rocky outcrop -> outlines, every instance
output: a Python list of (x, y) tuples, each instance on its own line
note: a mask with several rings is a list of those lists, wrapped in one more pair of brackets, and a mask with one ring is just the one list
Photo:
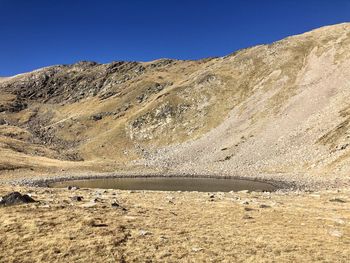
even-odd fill
[[(183, 61), (163, 59), (150, 62), (116, 62), (105, 64), (90, 62), (80, 62), (75, 64), (54, 66), (0, 80), (0, 151), (6, 152), (7, 159), (0, 160), (0, 166), (16, 167), (17, 160), (24, 160), (26, 168), (38, 155), (57, 160), (81, 161), (69, 165), (100, 165), (95, 170), (105, 167), (111, 171), (123, 167), (141, 166), (168, 172), (197, 173), (216, 173), (232, 175), (263, 174), (346, 174), (350, 169), (349, 108), (348, 104), (349, 90), (350, 27), (348, 23), (323, 28), (266, 45), (262, 45), (242, 50), (221, 58), (211, 58), (195, 61)], [(24, 137), (9, 137), (9, 128), (28, 134)], [(14, 149), (24, 149), (25, 144), (29, 150), (19, 152)]]
[(1, 198), (0, 202), (0, 206), (8, 206), (21, 204), (32, 203), (36, 202), (34, 199), (27, 195), (23, 195), (18, 192), (13, 192)]

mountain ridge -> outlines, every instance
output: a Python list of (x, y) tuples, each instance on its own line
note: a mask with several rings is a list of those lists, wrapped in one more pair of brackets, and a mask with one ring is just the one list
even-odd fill
[(45, 170), (50, 169), (81, 169), (101, 171), (136, 170), (145, 170), (176, 173), (197, 173), (234, 175), (289, 174), (325, 178), (331, 174), (344, 179), (350, 168), (348, 130), (349, 126), (349, 111), (346, 101), (350, 79), (346, 76), (350, 69), (348, 61), (350, 54), (350, 23), (324, 27), (300, 35), (292, 36), (274, 43), (240, 50), (226, 56), (192, 61), (184, 60), (161, 59), (149, 62), (114, 62), (106, 64), (85, 61), (69, 65), (52, 66), (0, 80), (0, 170), (19, 169)]

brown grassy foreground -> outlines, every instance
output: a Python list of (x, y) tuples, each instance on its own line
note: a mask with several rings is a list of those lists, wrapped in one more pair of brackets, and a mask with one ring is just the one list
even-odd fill
[[(218, 193), (212, 198), (209, 193), (185, 192), (155, 192), (106, 190), (93, 190), (83, 189), (72, 191), (65, 189), (31, 188), (1, 186), (0, 195), (16, 190), (29, 194), (40, 203), (0, 208), (0, 262), (244, 262), (350, 262), (350, 190), (345, 190), (304, 193)], [(71, 197), (79, 195), (84, 197), (82, 202), (72, 201)], [(119, 208), (111, 205), (115, 200), (120, 204)]]

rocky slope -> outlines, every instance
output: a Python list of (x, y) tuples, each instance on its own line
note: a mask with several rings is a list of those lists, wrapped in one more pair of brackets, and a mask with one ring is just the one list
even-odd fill
[(132, 170), (150, 171), (242, 175), (289, 175), (322, 178), (349, 178), (350, 164), (350, 24), (342, 24), (322, 28), (300, 35), (287, 38), (269, 45), (263, 45), (241, 50), (225, 57), (204, 59), (197, 61), (184, 61), (163, 59), (146, 63), (132, 62), (115, 62), (107, 64), (99, 64), (92, 62), (81, 62), (71, 65), (52, 66), (28, 73), (0, 79), (0, 170), (40, 170), (79, 169), (99, 171)]

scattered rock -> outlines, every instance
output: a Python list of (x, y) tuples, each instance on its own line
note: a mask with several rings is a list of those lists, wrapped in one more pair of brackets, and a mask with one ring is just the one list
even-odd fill
[(332, 202), (345, 203), (346, 203), (346, 201), (342, 199), (338, 198), (333, 198), (328, 201)]
[(330, 233), (328, 234), (334, 237), (338, 237), (339, 238), (343, 236), (343, 233), (338, 230), (332, 229), (331, 231), (330, 229), (328, 233)]
[(169, 196), (171, 195), (165, 197), (170, 200), (174, 200), (176, 198), (173, 196)]
[(134, 220), (138, 217), (132, 216), (125, 216), (124, 218), (127, 220), (132, 221), (130, 220)]
[[(0, 119), (0, 125), (4, 125), (8, 123), (3, 119)], [(1, 109), (0, 111), (1, 113)]]
[(152, 233), (148, 231), (144, 230), (140, 230), (139, 232), (140, 236), (142, 236), (151, 235)]
[(120, 207), (120, 205), (116, 202), (114, 202), (110, 205), (113, 207)]
[(169, 203), (174, 205), (175, 204), (172, 200), (168, 200), (168, 204)]
[(348, 143), (343, 145), (340, 147), (340, 150), (345, 150), (350, 144)]
[(258, 207), (261, 208), (271, 208), (271, 206), (263, 204), (262, 204)]
[(127, 209), (121, 206), (120, 205), (117, 201), (115, 201), (110, 205), (115, 208), (119, 208), (123, 210), (123, 211), (127, 211)]
[(243, 218), (243, 219), (248, 220), (252, 219), (254, 218), (248, 215), (244, 215)]
[(255, 209), (247, 207), (245, 207), (244, 210), (247, 211), (254, 211)]
[(243, 201), (239, 203), (242, 205), (249, 205), (249, 201), (245, 200), (243, 200)]
[(1, 198), (0, 202), (0, 206), (8, 206), (20, 204), (32, 203), (37, 202), (28, 195), (23, 195), (18, 192), (13, 192)]
[(90, 219), (83, 220), (82, 224), (86, 226), (93, 227), (107, 227), (108, 225), (104, 223), (98, 222), (101, 220), (97, 219), (89, 218)]
[(103, 117), (103, 115), (101, 114), (98, 114), (91, 116), (91, 119), (95, 121), (101, 120)]
[(192, 248), (192, 251), (195, 252), (199, 252), (205, 250), (203, 248), (199, 248), (196, 247)]
[(94, 223), (90, 226), (95, 227), (108, 227), (108, 225), (106, 224), (101, 223), (97, 223), (93, 222)]
[(171, 253), (167, 252), (168, 253), (163, 253), (165, 254), (161, 255), (161, 259), (162, 258), (168, 257), (172, 255)]
[(75, 201), (79, 202), (83, 200), (83, 197), (81, 196), (74, 196), (70, 198), (74, 201)]
[(209, 197), (209, 201), (214, 201), (215, 197), (215, 195), (214, 194), (210, 194)]
[(79, 187), (75, 186), (68, 186), (67, 188), (68, 190), (72, 190), (72, 191), (80, 189)]
[(225, 157), (223, 161), (225, 161), (230, 160), (233, 156), (234, 155), (229, 155)]
[(53, 248), (53, 252), (57, 254), (60, 254), (62, 252), (57, 248)]

